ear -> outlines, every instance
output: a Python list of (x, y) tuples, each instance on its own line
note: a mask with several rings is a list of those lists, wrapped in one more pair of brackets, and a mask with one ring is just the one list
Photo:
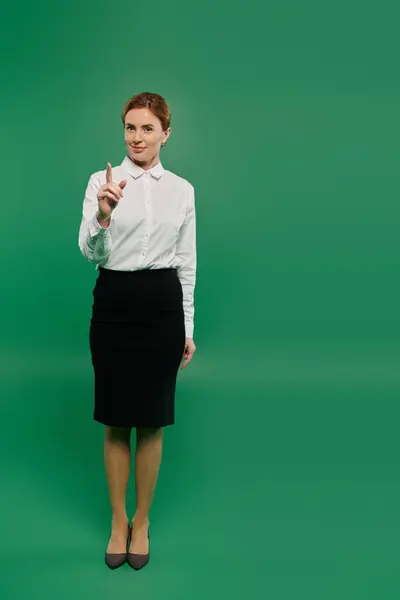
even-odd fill
[(164, 136), (162, 141), (164, 142), (162, 143), (165, 143), (171, 134), (172, 130), (170, 127), (164, 132)]

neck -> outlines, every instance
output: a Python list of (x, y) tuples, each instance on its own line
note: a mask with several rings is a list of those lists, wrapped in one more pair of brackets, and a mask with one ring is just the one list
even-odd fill
[(144, 170), (148, 170), (150, 169), (159, 163), (159, 158), (160, 157), (156, 156), (151, 160), (146, 162), (147, 161), (141, 161), (133, 159), (131, 156), (127, 157), (135, 164), (140, 167)]

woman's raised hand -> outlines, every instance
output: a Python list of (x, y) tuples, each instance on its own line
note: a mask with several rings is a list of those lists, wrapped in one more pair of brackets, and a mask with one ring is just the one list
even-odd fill
[(111, 216), (112, 212), (118, 204), (119, 200), (123, 197), (123, 190), (127, 183), (126, 179), (117, 184), (112, 181), (112, 168), (110, 163), (107, 163), (106, 176), (106, 183), (101, 186), (98, 191), (97, 196), (99, 208), (98, 216), (99, 220), (104, 221), (108, 220)]

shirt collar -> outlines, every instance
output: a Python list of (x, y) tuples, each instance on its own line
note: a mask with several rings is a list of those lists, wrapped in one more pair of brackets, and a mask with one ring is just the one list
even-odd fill
[[(146, 171), (136, 164), (127, 156), (126, 156), (121, 164), (132, 176), (136, 179), (142, 175)], [(164, 169), (160, 161), (154, 166), (150, 169), (148, 171), (152, 176), (158, 179), (163, 175)]]

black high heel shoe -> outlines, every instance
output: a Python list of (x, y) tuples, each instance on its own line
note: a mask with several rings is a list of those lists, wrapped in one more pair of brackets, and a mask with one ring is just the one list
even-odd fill
[(105, 562), (109, 568), (113, 570), (118, 568), (122, 566), (127, 560), (127, 555), (130, 544), (131, 535), (132, 531), (130, 524), (128, 524), (128, 530), (126, 546), (126, 553), (105, 553)]
[(127, 561), (130, 566), (135, 570), (141, 570), (144, 566), (148, 564), (150, 557), (150, 525), (148, 529), (148, 534), (149, 552), (146, 554), (142, 554), (130, 553), (128, 549), (127, 557)]

